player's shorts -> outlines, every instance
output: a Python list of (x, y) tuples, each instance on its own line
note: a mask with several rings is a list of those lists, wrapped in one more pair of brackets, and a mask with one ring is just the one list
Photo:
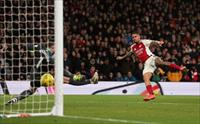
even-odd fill
[(32, 87), (36, 87), (36, 88), (41, 86), (40, 80), (40, 76), (41, 77), (43, 73), (40, 73), (40, 71), (36, 69), (34, 73), (31, 74), (31, 79), (30, 86)]
[(41, 85), (40, 81), (36, 80), (32, 81), (31, 80), (30, 85), (31, 87), (35, 87), (36, 88), (41, 86)]
[(40, 79), (42, 75), (48, 72), (50, 72), (48, 71), (52, 69), (50, 68), (55, 68), (51, 65), (46, 65), (48, 64), (44, 65), (40, 66), (42, 67), (36, 68), (31, 68), (33, 69), (29, 71), (31, 72), (30, 75), (30, 80), (31, 78), (30, 86), (32, 87), (36, 87), (36, 88), (41, 86)]
[(144, 64), (143, 75), (148, 72), (154, 73), (154, 72), (156, 69), (157, 68), (155, 63), (155, 59), (159, 57), (156, 56), (150, 56), (145, 62)]

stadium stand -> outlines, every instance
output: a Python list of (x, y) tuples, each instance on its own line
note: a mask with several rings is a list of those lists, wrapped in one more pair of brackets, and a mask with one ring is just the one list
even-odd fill
[[(188, 73), (183, 74), (181, 81), (200, 81), (200, 30), (200, 16), (199, 12), (200, 4), (198, 0), (194, 0), (190, 1), (186, 0), (128, 0), (80, 0), (75, 2), (72, 0), (66, 0), (64, 3), (64, 40), (65, 54), (66, 58), (64, 63), (64, 68), (69, 70), (74, 73), (78, 70), (88, 77), (91, 77), (90, 70), (91, 72), (91, 67), (95, 67), (99, 72), (100, 76), (100, 80), (111, 80), (109, 76), (112, 72), (112, 80), (117, 80), (116, 79), (119, 72), (121, 73), (122, 77), (126, 77), (129, 71), (131, 72), (136, 79), (141, 80), (141, 63), (137, 61), (135, 63), (130, 57), (122, 61), (116, 61), (116, 56), (124, 54), (128, 48), (126, 35), (127, 35), (134, 31), (140, 32), (143, 38), (155, 39), (156, 40), (162, 39), (166, 42), (164, 46), (160, 48), (152, 48), (152, 50), (155, 54), (160, 56), (165, 60), (178, 63), (180, 65), (185, 65), (189, 69)], [(6, 79), (10, 79), (9, 71), (14, 71), (14, 80), (25, 80), (28, 78), (24, 72), (24, 68), (18, 65), (23, 64), (23, 56), (21, 56), (19, 61), (13, 63), (16, 65), (5, 69), (7, 73)], [(15, 54), (11, 55), (7, 52), (7, 57), (19, 57), (17, 52), (24, 52), (23, 46), (11, 48), (8, 46), (7, 50), (15, 49)], [(167, 71), (173, 72), (174, 71), (164, 67), (165, 74), (161, 76), (161, 80), (167, 80)], [(1, 62), (1, 69), (2, 65), (9, 64), (9, 62), (4, 62), (3, 57), (5, 53), (1, 52), (0, 54)], [(39, 40), (54, 40), (50, 37), (39, 37)], [(46, 32), (39, 32), (42, 33), (53, 33), (53, 28), (51, 28)], [(8, 31), (7, 34), (1, 30), (1, 36), (9, 35)], [(13, 39), (14, 43), (18, 44), (18, 39)], [(0, 17), (0, 21), (4, 22), (5, 18)], [(4, 25), (1, 22), (0, 26), (2, 30)], [(1, 44), (5, 38), (1, 38)], [(39, 23), (34, 25), (43, 25)], [(22, 36), (21, 43), (24, 40)], [(49, 16), (49, 18), (53, 18), (53, 16)], [(50, 27), (54, 25), (50, 23)], [(27, 26), (31, 26), (31, 24), (27, 24)], [(23, 15), (21, 19), (23, 21)], [(19, 26), (23, 26), (23, 22), (22, 24)], [(32, 31), (30, 30), (30, 36)]]

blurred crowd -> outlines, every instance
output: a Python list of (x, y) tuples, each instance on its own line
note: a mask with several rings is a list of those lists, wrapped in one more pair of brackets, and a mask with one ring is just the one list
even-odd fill
[[(142, 80), (142, 71), (143, 65), (137, 61), (133, 62), (132, 58), (128, 58), (122, 61), (116, 61), (116, 56), (125, 54), (129, 47), (128, 46), (126, 36), (132, 34), (130, 33), (136, 31), (141, 34), (143, 38), (153, 39), (155, 40), (164, 39), (165, 43), (163, 47), (151, 49), (153, 53), (161, 57), (167, 61), (174, 62), (180, 65), (185, 65), (190, 71), (186, 74), (182, 74), (182, 78), (179, 80), (188, 81), (194, 81), (199, 80), (194, 76), (199, 73), (200, 55), (200, 16), (199, 1), (195, 0), (191, 1), (185, 0), (121, 0), (97, 0), (93, 1), (89, 0), (83, 0), (75, 2), (72, 0), (68, 0), (64, 2), (64, 28), (65, 44), (66, 50), (65, 55), (68, 59), (65, 63), (65, 67), (71, 69), (72, 72), (80, 71), (84, 74), (90, 73), (90, 68), (94, 67), (99, 71), (101, 80)], [(163, 67), (164, 73), (159, 73), (160, 79), (167, 80), (173, 79), (173, 76), (169, 77), (171, 73), (180, 73), (165, 67)]]
[[(165, 43), (162, 47), (156, 48), (151, 46), (151, 51), (156, 55), (161, 57), (163, 60), (177, 63), (179, 65), (183, 65), (188, 68), (188, 72), (179, 72), (166, 67), (158, 68), (152, 80), (159, 81), (200, 81), (200, 25), (200, 1), (196, 0), (188, 1), (190, 0), (80, 0), (76, 1), (70, 0), (66, 0), (64, 3), (64, 69), (70, 70), (73, 73), (80, 72), (90, 78), (97, 69), (100, 76), (100, 80), (109, 81), (129, 81), (142, 80), (142, 72), (143, 64), (136, 59), (135, 61), (130, 57), (120, 61), (115, 60), (117, 56), (125, 54), (129, 49), (129, 36), (135, 31), (140, 33), (142, 38), (156, 40), (164, 39)], [(15, 20), (14, 16), (9, 17), (10, 13), (12, 12), (9, 7), (0, 11), (0, 29), (7, 28), (6, 30), (1, 30), (1, 36), (5, 37), (1, 39), (1, 43), (6, 40), (6, 43), (13, 43), (17, 46), (10, 49), (10, 51), (17, 51), (21, 54), (16, 54), (17, 62), (1, 62), (1, 68), (6, 64), (10, 64), (9, 67), (20, 67), (16, 65), (24, 65), (21, 61), (22, 56), (17, 56), (22, 54), (26, 49), (17, 45), (19, 43), (23, 44), (27, 42), (27, 40), (31, 42), (42, 42), (53, 41), (54, 37), (53, 24), (53, 13), (52, 0), (47, 2), (38, 0), (39, 4), (37, 6), (37, 2), (29, 3), (30, 5), (34, 4), (36, 8), (28, 10), (29, 6), (23, 11), (15, 14), (23, 13)], [(14, 74), (23, 74), (23, 69), (16, 69), (11, 68), (10, 71), (17, 70)], [(22, 76), (14, 77), (15, 80), (27, 79), (26, 75)], [(4, 56), (2, 51), (0, 55), (1, 60)], [(4, 6), (5, 3), (0, 2), (0, 6)], [(28, 30), (20, 30), (21, 25), (23, 29), (28, 28)], [(5, 55), (11, 58), (15, 55)], [(39, 7), (42, 6), (48, 5), (48, 7)], [(28, 16), (29, 15), (33, 15), (34, 12), (34, 17)], [(12, 25), (10, 21), (14, 21)], [(16, 33), (16, 37), (8, 37), (11, 36), (15, 36)], [(14, 30), (9, 30), (10, 27)]]

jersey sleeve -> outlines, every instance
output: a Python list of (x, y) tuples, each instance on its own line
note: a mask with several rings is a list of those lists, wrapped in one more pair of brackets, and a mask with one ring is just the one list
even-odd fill
[(43, 58), (47, 59), (48, 62), (49, 60), (49, 59), (53, 57), (53, 54), (52, 54), (50, 49), (45, 47), (45, 45), (31, 44), (27, 44), (28, 51), (33, 52), (37, 52), (35, 53), (39, 54), (40, 57), (45, 57)]
[(141, 41), (145, 46), (149, 47), (150, 45), (153, 41), (154, 40), (143, 39), (145, 40), (141, 40)]
[(70, 71), (66, 70), (64, 70), (64, 76), (69, 77), (73, 77), (73, 75)]
[(29, 43), (31, 44), (27, 44), (27, 48), (29, 52), (34, 53), (35, 57), (39, 59), (36, 61), (36, 68), (39, 68), (42, 64), (46, 62), (50, 64), (54, 64), (54, 55), (49, 48), (45, 47), (45, 45), (43, 44), (35, 44)]

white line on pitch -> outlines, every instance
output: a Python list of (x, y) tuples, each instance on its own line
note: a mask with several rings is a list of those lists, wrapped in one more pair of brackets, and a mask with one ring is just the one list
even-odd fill
[(142, 103), (146, 103), (157, 104), (170, 105), (197, 105), (195, 104), (180, 103), (176, 103), (164, 102), (158, 102), (160, 103), (151, 101), (149, 102), (131, 102), (133, 103), (137, 103), (141, 104)]
[[(107, 101), (107, 103), (136, 103), (136, 104), (145, 104), (145, 103), (150, 103), (150, 104), (163, 104), (163, 105), (190, 105), (191, 106), (191, 105), (196, 105), (196, 104), (192, 104), (192, 103), (174, 103), (172, 102), (171, 104), (170, 102), (154, 102), (155, 101), (145, 102), (143, 101), (143, 102), (142, 101), (129, 101), (129, 102), (119, 102), (118, 100), (117, 102), (110, 102), (110, 101)], [(83, 103), (98, 103), (93, 101), (88, 101)], [(198, 105), (198, 104), (197, 105)]]
[(122, 123), (137, 124), (157, 124), (159, 123), (147, 122), (139, 121), (129, 120), (125, 120), (110, 118), (105, 118), (93, 117), (79, 116), (67, 115), (62, 116), (65, 118), (78, 119), (91, 120), (98, 121), (111, 122)]

